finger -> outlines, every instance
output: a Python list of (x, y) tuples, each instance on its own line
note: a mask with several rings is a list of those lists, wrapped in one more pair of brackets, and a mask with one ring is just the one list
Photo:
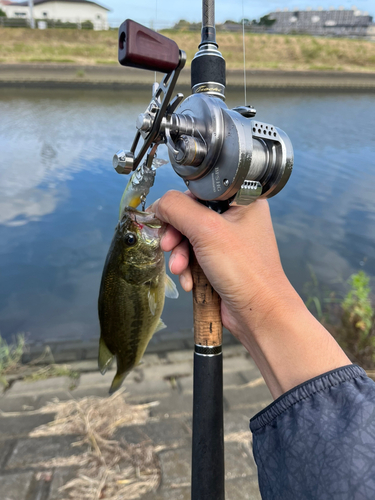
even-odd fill
[(172, 250), (178, 245), (179, 245), (183, 238), (184, 238), (182, 234), (176, 229), (172, 226), (168, 225), (166, 230), (163, 236), (162, 237), (160, 245), (161, 245), (161, 249), (166, 252), (168, 252)]
[(179, 280), (181, 285), (184, 290), (184, 291), (188, 292), (192, 291), (193, 287), (193, 281), (190, 267), (187, 267), (184, 272), (180, 274)]
[(204, 206), (195, 200), (185, 194), (178, 191), (169, 191), (161, 198), (153, 203), (153, 209), (157, 217), (173, 226), (183, 234), (193, 243), (192, 239), (210, 231), (217, 232), (221, 223), (221, 219), (220, 215)]
[(184, 239), (178, 246), (174, 248), (169, 260), (169, 267), (172, 274), (179, 275), (184, 272), (187, 268), (189, 264), (189, 253), (190, 253), (188, 240)]

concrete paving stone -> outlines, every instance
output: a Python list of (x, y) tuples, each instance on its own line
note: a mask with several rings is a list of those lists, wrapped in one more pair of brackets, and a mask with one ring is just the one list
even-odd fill
[(264, 379), (263, 378), (258, 370), (258, 368), (254, 367), (248, 370), (240, 370), (239, 372), (242, 376), (245, 381), (245, 383), (254, 382), (261, 384), (265, 384), (264, 380), (261, 381), (260, 379)]
[(162, 470), (162, 483), (164, 488), (173, 485), (178, 485), (190, 483), (191, 479), (191, 447), (183, 447), (164, 451), (159, 453), (159, 457)]
[(81, 388), (80, 386), (76, 389), (75, 389), (71, 392), (71, 396), (75, 398), (76, 399), (81, 399), (85, 397), (101, 397), (106, 398), (104, 397), (109, 397), (109, 390), (110, 384), (106, 385), (101, 385), (96, 387), (94, 386), (85, 386)]
[(33, 478), (33, 472), (23, 472), (21, 473), (12, 474), (6, 475), (0, 475), (1, 497), (2, 500), (25, 500), (30, 487), (31, 482)]
[(177, 350), (182, 350), (186, 348), (186, 341), (181, 339), (179, 340), (167, 340), (163, 342), (154, 343), (153, 344), (151, 339), (150, 343), (147, 348), (147, 353), (162, 353)]
[(0, 439), (4, 439), (17, 436), (26, 435), (38, 426), (46, 424), (54, 419), (55, 413), (43, 414), (29, 414), (25, 413), (25, 414), (18, 416), (6, 416), (6, 414), (2, 415), (0, 413)]
[(144, 377), (144, 381), (159, 379), (164, 379), (172, 377), (188, 376), (193, 374), (193, 367), (192, 363), (188, 362), (181, 362), (179, 363), (173, 363), (150, 367), (146, 367), (143, 369)]
[(91, 360), (97, 360), (98, 356), (98, 342), (97, 345), (89, 348), (83, 348), (81, 351), (81, 357), (82, 359)]
[(225, 479), (231, 479), (241, 477), (249, 476), (257, 474), (256, 466), (253, 458), (249, 456), (241, 442), (225, 442)]
[(226, 481), (225, 485), (226, 497), (227, 500), (261, 500), (261, 496), (259, 490), (258, 481), (256, 476), (250, 476), (242, 478), (238, 478), (231, 480)]
[[(84, 360), (76, 361), (69, 363), (69, 368), (70, 366), (72, 370), (77, 371), (82, 374), (83, 373), (94, 372), (98, 371), (98, 364), (97, 359), (88, 359)], [(109, 370), (114, 370), (115, 368), (115, 364), (114, 362)]]
[(54, 435), (35, 438), (29, 438), (19, 439), (7, 463), (6, 469), (9, 470), (16, 468), (34, 467), (37, 463), (44, 462), (57, 458), (79, 455), (85, 451), (85, 447), (72, 446), (72, 444), (80, 439), (79, 436), (67, 435), (58, 436)]
[(144, 425), (134, 425), (118, 428), (114, 434), (112, 439), (117, 441), (122, 439), (126, 442), (130, 444), (138, 444), (145, 441), (151, 440), (150, 436), (146, 433)]
[(168, 395), (171, 391), (171, 384), (166, 380), (156, 378), (155, 380), (150, 379), (139, 382), (125, 381), (123, 385), (125, 387), (128, 399), (151, 397), (150, 401), (154, 401), (158, 399), (162, 395)]
[(224, 435), (225, 435), (237, 432), (244, 432), (248, 431), (250, 440), (251, 434), (249, 427), (250, 417), (247, 411), (243, 411), (230, 411), (224, 412)]
[(54, 377), (43, 380), (39, 380), (31, 382), (20, 381), (16, 381), (12, 386), (7, 393), (12, 396), (24, 395), (43, 394), (47, 392), (55, 392), (61, 390), (69, 390), (72, 384), (72, 378), (65, 376), (60, 377)]
[(10, 456), (16, 443), (16, 439), (7, 439), (9, 440), (4, 440), (0, 441), (0, 470), (4, 468), (8, 459)]
[(237, 372), (245, 370), (246, 371), (254, 369), (254, 378), (260, 377), (260, 373), (255, 364), (252, 360), (243, 356), (233, 357), (226, 358), (224, 355), (223, 360), (223, 373), (230, 372)]
[(114, 371), (109, 371), (103, 375), (97, 369), (96, 371), (87, 373), (82, 373), (80, 376), (78, 385), (76, 389), (72, 393), (79, 388), (80, 389), (87, 387), (92, 387), (105, 386), (109, 389), (110, 386), (114, 377)]
[(75, 478), (77, 473), (77, 468), (69, 467), (60, 467), (55, 469), (52, 479), (49, 493), (48, 500), (62, 500), (67, 498), (67, 492), (65, 491), (60, 492), (59, 489), (65, 485), (71, 480)]
[(224, 358), (228, 358), (240, 356), (244, 356), (247, 352), (243, 345), (242, 346), (237, 340), (235, 344), (226, 346), (223, 350), (223, 356)]
[(71, 350), (67, 351), (55, 352), (53, 349), (53, 356), (55, 363), (68, 363), (73, 361), (77, 361), (81, 359), (82, 359), (82, 352), (81, 348), (76, 350)]
[(185, 362), (193, 363), (194, 355), (193, 351), (191, 350), (185, 350), (187, 349), (179, 351), (175, 351), (167, 353), (167, 358), (170, 362), (174, 363), (178, 363)]
[(168, 419), (152, 422), (147, 422), (146, 425), (142, 426), (142, 431), (148, 436), (149, 436), (153, 443), (157, 445), (163, 444), (170, 445), (177, 442), (190, 442), (190, 438), (191, 436), (185, 424), (178, 419), (168, 418)]
[(37, 403), (38, 397), (36, 394), (32, 395), (18, 395), (14, 397), (10, 396), (10, 392), (6, 392), (4, 395), (0, 396), (0, 411), (5, 412), (14, 412), (31, 410), (35, 409)]
[(179, 488), (174, 488), (166, 486), (166, 487), (162, 486), (157, 492), (150, 492), (142, 497), (142, 500), (191, 500), (191, 491), (190, 486)]
[[(241, 372), (223, 372), (223, 387), (230, 386), (239, 386), (243, 385), (248, 381), (242, 376)], [(185, 393), (192, 393), (193, 389), (193, 377), (192, 375), (188, 377), (181, 377), (177, 378), (177, 382), (179, 389)]]
[(168, 332), (168, 331), (164, 333), (163, 331), (158, 334), (157, 339), (161, 343), (165, 341), (174, 341), (185, 340), (186, 338), (193, 337), (194, 335), (193, 329), (189, 329), (191, 330), (185, 330), (172, 332)]
[(224, 388), (224, 397), (230, 409), (236, 406), (241, 405), (250, 405), (254, 403), (264, 402), (268, 401), (271, 402), (272, 398), (268, 389), (266, 385), (262, 384), (251, 388), (249, 387), (237, 388), (239, 389), (227, 388), (229, 389)]
[(161, 358), (160, 357), (158, 354), (145, 354), (142, 359), (142, 362), (144, 363), (141, 363), (140, 368), (144, 367), (145, 366), (152, 366), (161, 364), (165, 364), (165, 360)]
[(73, 398), (71, 392), (67, 391), (58, 391), (56, 392), (50, 392), (42, 395), (37, 398), (35, 405), (35, 409), (39, 409), (50, 403), (54, 401), (67, 401)]
[(159, 400), (159, 405), (154, 407), (150, 407), (150, 416), (155, 417), (161, 417), (177, 415), (182, 413), (191, 414), (193, 406), (193, 399), (192, 394), (180, 394), (176, 391), (173, 391), (169, 396)]

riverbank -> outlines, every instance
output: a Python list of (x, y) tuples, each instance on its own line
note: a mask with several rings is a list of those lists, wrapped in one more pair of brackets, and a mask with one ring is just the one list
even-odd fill
[[(26, 63), (22, 64), (0, 64), (0, 87), (57, 88), (82, 88), (105, 89), (150, 89), (154, 81), (154, 72), (145, 71), (132, 68), (125, 68), (118, 65), (110, 66), (100, 65), (50, 64)], [(344, 90), (375, 91), (375, 73), (331, 71), (295, 71), (265, 70), (248, 70), (246, 73), (247, 89), (300, 89), (311, 90), (315, 89), (330, 90)], [(242, 70), (227, 70), (227, 89), (243, 89), (244, 74)], [(178, 90), (186, 91), (190, 89), (190, 70), (186, 67), (181, 73), (178, 84)], [(160, 73), (157, 79), (161, 79)]]
[[(80, 375), (73, 383), (69, 377), (57, 377), (33, 382), (15, 381), (0, 399), (0, 482), (8, 500), (60, 500), (64, 498), (101, 498), (101, 492), (112, 491), (111, 498), (140, 498), (131, 494), (135, 490), (143, 493), (142, 500), (190, 500), (192, 425), (193, 351), (189, 349), (144, 355), (144, 363), (130, 374), (124, 384), (126, 391), (108, 398), (108, 389), (115, 372), (112, 368), (104, 377), (98, 372), (96, 361), (75, 362), (70, 365)], [(226, 497), (232, 500), (260, 500), (257, 478), (257, 472), (252, 453), (249, 419), (273, 400), (255, 364), (240, 344), (224, 347), (224, 426)], [(116, 459), (116, 454), (125, 456), (112, 468), (109, 462)], [(117, 497), (111, 488), (121, 488), (122, 495)], [(150, 464), (144, 464), (148, 455)], [(83, 495), (89, 491), (91, 496)]]
[[(306, 35), (278, 35), (245, 33), (246, 70), (314, 71), (375, 72), (375, 44), (369, 41), (356, 39), (314, 37)], [(31, 30), (26, 28), (0, 28), (0, 64), (27, 63), (76, 64), (82, 66), (104, 65), (108, 67), (118, 65), (117, 56), (118, 35), (117, 30), (103, 31), (64, 29)], [(218, 47), (225, 59), (228, 70), (243, 70), (243, 42), (241, 33), (217, 32)], [(200, 32), (164, 30), (162, 33), (175, 41), (180, 48), (186, 52), (188, 68), (200, 42)]]

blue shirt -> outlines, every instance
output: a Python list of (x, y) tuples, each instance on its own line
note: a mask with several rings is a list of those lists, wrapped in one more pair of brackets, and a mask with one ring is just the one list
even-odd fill
[(284, 394), (250, 420), (250, 428), (253, 434), (253, 451), (258, 470), (259, 486), (263, 500), (375, 500), (375, 384), (358, 365), (350, 365), (323, 374), (296, 387)]

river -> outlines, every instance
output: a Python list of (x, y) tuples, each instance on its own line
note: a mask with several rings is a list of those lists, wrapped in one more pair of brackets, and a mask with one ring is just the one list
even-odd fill
[[(118, 175), (112, 168), (112, 156), (120, 148), (129, 149), (134, 135), (136, 118), (149, 102), (149, 95), (144, 92), (122, 91), (1, 89), (0, 98), (0, 334), (8, 340), (18, 333), (26, 333), (28, 341), (47, 342), (51, 340), (90, 339), (98, 337), (97, 298), (102, 269), (117, 219), (119, 201), (128, 177)], [(285, 272), (298, 292), (303, 293), (314, 272), (320, 287), (344, 295), (349, 276), (360, 269), (375, 278), (375, 94), (349, 93), (255, 91), (247, 99), (256, 107), (259, 120), (274, 124), (287, 132), (294, 146), (295, 166), (288, 184), (270, 203), (278, 243)], [(163, 318), (169, 332), (188, 331), (192, 326), (191, 295), (183, 292), (180, 287), (180, 297), (176, 302), (167, 298)], [(148, 198), (148, 204), (170, 188), (184, 190), (184, 184), (168, 165), (158, 171), (156, 183)], [(242, 94), (228, 93), (228, 107), (243, 104)], [(158, 157), (168, 157), (164, 146)]]

